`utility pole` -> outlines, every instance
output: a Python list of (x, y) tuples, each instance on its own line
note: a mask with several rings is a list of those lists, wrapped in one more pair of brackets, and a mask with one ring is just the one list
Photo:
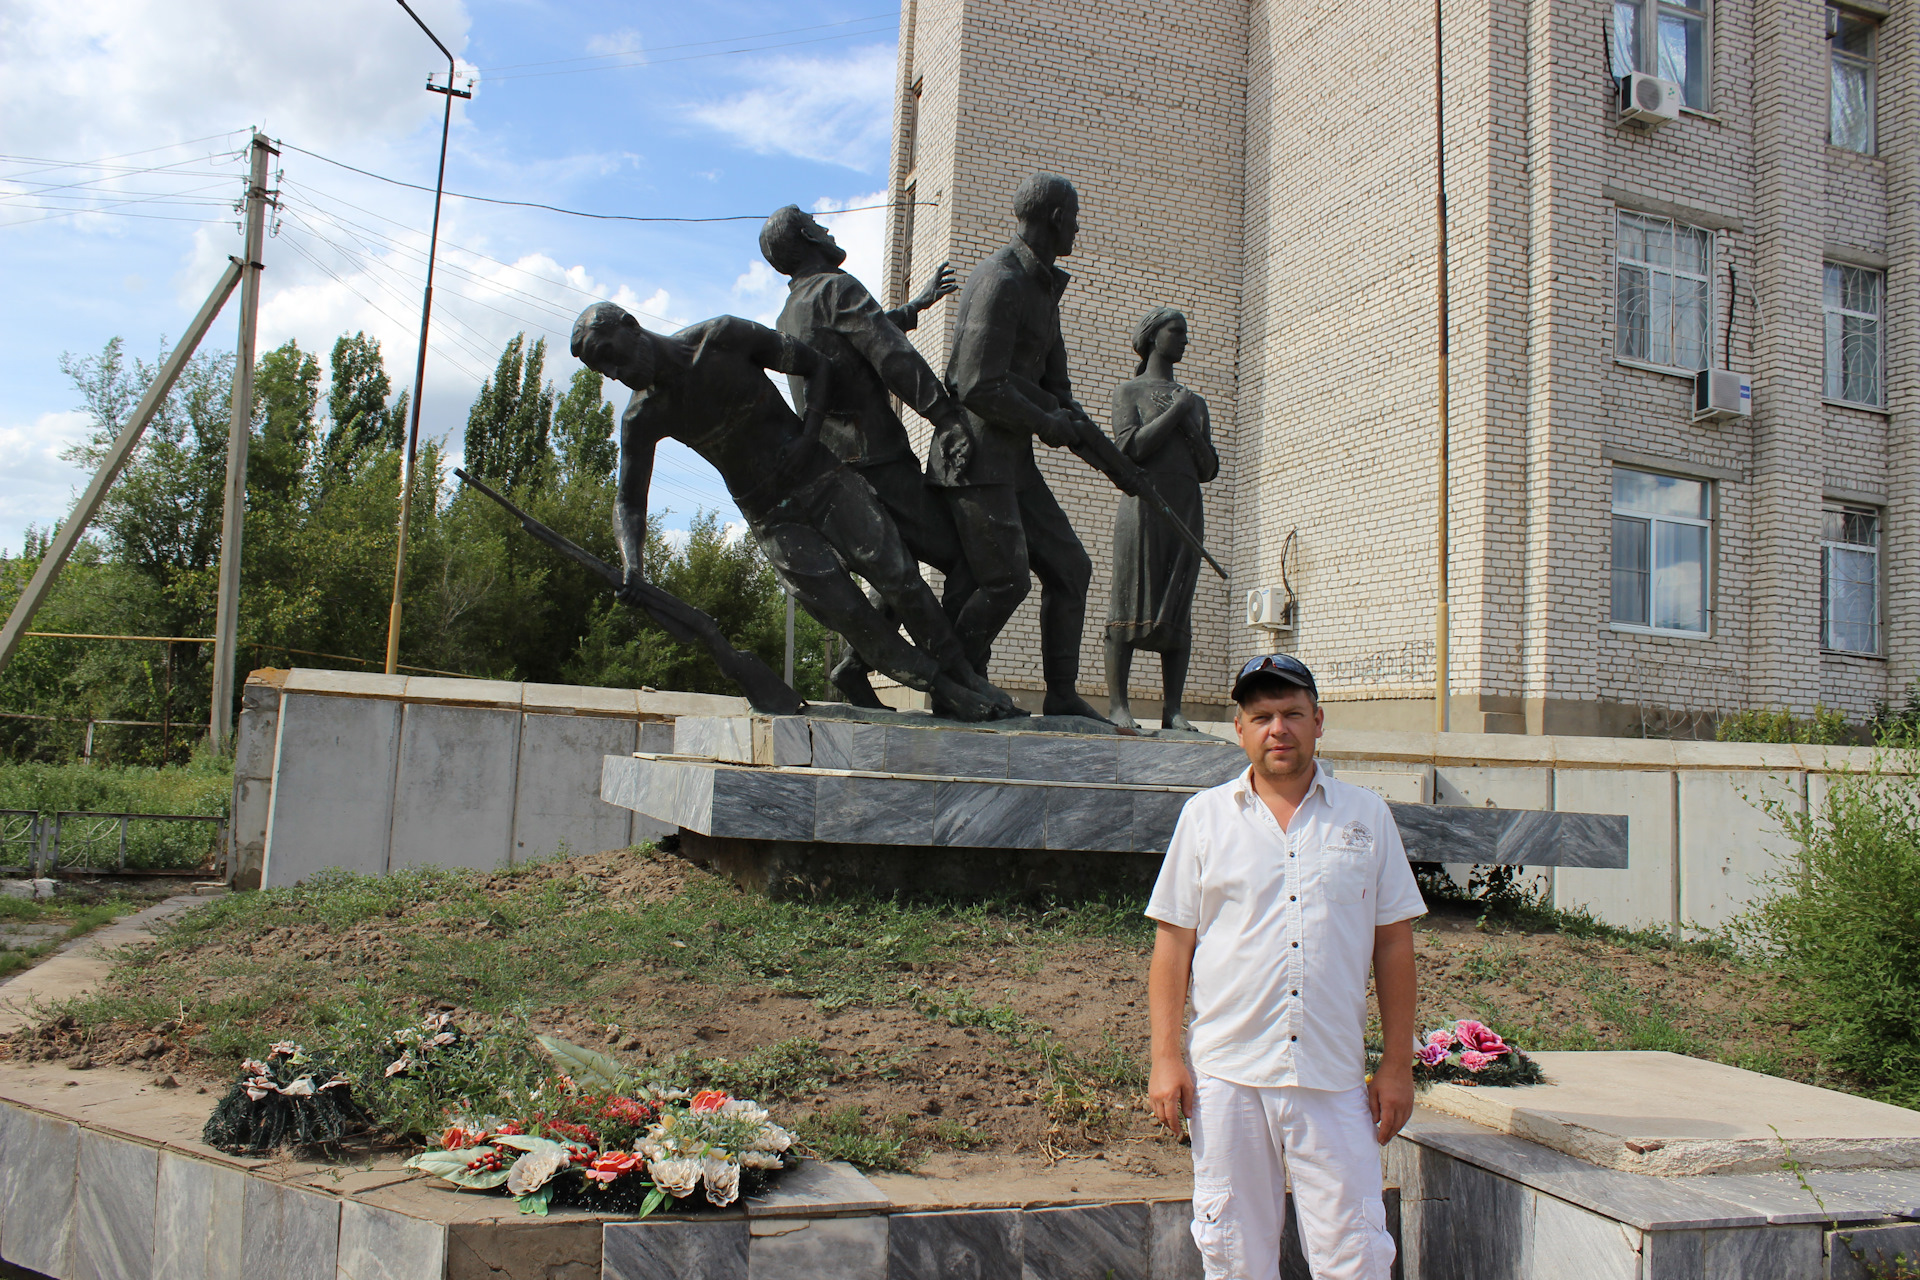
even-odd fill
[(73, 549), (102, 504), (107, 491), (126, 464), (155, 413), (165, 401), (184, 368), (239, 281), (244, 265), (234, 257), (108, 450), (95, 475), (66, 521), (60, 524), (27, 587), (16, 602), (0, 634), (0, 671), (9, 663)]
[(268, 157), (280, 154), (257, 128), (253, 131), (246, 205), (245, 244), (236, 358), (230, 412), (229, 441), (220, 551), (209, 736), (214, 751), (224, 751), (232, 733), (232, 709), (247, 472), (254, 394), (255, 356), (266, 208), (275, 198), (267, 189)]
[(1437, 598), (1435, 642), (1435, 731), (1448, 732), (1450, 725), (1449, 643), (1450, 633), (1448, 586), (1449, 554), (1449, 479), (1450, 451), (1448, 405), (1449, 395), (1449, 331), (1448, 230), (1445, 186), (1443, 89), (1442, 0), (1434, 0), (1434, 112), (1436, 132), (1436, 168), (1438, 361), (1437, 372), (1438, 422), (1437, 476)]
[(442, 201), (452, 102), (456, 98), (471, 99), (471, 90), (460, 90), (453, 84), (457, 66), (453, 55), (404, 0), (396, 0), (448, 60), (448, 81), (445, 87), (435, 85), (429, 76), (427, 90), (445, 95), (445, 108), (429, 246), (417, 356), (404, 465), (393, 584), (385, 660), (385, 673), (396, 674), (402, 614), (402, 589), (412, 498), (415, 486), (415, 465), (427, 353), (438, 226)]

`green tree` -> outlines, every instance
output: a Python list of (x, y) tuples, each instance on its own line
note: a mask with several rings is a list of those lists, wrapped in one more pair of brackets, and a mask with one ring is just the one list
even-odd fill
[(613, 478), (618, 458), (618, 446), (614, 436), (614, 407), (603, 398), (603, 378), (596, 371), (583, 367), (574, 373), (567, 391), (554, 407), (552, 430), (563, 475), (570, 477), (589, 477), (608, 482)]
[(369, 450), (400, 448), (405, 419), (404, 396), (390, 411), (386, 403), (391, 387), (378, 340), (367, 337), (363, 331), (336, 340), (329, 360), (331, 379), (327, 399), (330, 427), (325, 446), (328, 459), (336, 470), (351, 469)]
[(293, 500), (314, 441), (321, 372), (318, 360), (292, 340), (261, 357), (256, 367), (254, 427), (247, 472), (250, 505), (271, 502), (283, 505)]
[(527, 349), (524, 331), (508, 341), (501, 354), (493, 377), (484, 384), (470, 412), (465, 438), (465, 470), (508, 490), (538, 487), (544, 475), (555, 404), (553, 388), (542, 384), (545, 349), (544, 337)]

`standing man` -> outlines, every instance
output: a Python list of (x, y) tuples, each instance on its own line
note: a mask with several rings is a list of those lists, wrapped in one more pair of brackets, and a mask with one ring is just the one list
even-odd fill
[(1033, 439), (1054, 447), (1073, 446), (1092, 425), (1072, 397), (1057, 304), (1070, 278), (1054, 261), (1071, 254), (1078, 229), (1078, 193), (1064, 177), (1041, 173), (1025, 180), (1014, 195), (1017, 237), (973, 268), (959, 298), (946, 382), (966, 412), (957, 420), (937, 424), (928, 470), (931, 481), (945, 490), (976, 589), (955, 621), (973, 665), (985, 674), (993, 642), (1030, 590), (1029, 571), (1040, 579), (1044, 713), (1103, 719), (1077, 692), (1082, 634), (1091, 572), (1090, 558), (1034, 461)]
[[(1183, 811), (1146, 912), (1159, 923), (1149, 979), (1152, 1056), (1149, 1098), (1157, 1118), (1176, 1134), (1189, 1121), (1194, 1165), (1193, 1226), (1208, 1280), (1272, 1280), (1279, 1272), (1285, 1189), (1290, 1177), (1306, 1260), (1316, 1280), (1387, 1280), (1395, 1254), (1385, 1223), (1379, 1154), (1411, 1115), (1416, 985), (1411, 921), (1425, 910), (1387, 804), (1373, 792), (1338, 781), (1313, 759), (1324, 721), (1311, 671), (1288, 654), (1249, 660), (1231, 690), (1237, 732), (1251, 767), (1234, 780), (1195, 795)], [(1373, 1078), (1365, 1077), (1368, 963), (1376, 980), (1384, 1054)], [(1182, 1022), (1191, 986), (1193, 1014), (1182, 1053)]]
[[(973, 590), (948, 506), (930, 486), (891, 399), (895, 396), (931, 422), (959, 429), (963, 412), (904, 333), (916, 327), (920, 313), (957, 289), (950, 267), (943, 262), (925, 289), (901, 308), (884, 311), (862, 283), (841, 269), (847, 253), (811, 215), (790, 204), (771, 215), (760, 232), (760, 246), (767, 263), (790, 278), (789, 295), (775, 327), (825, 358), (833, 369), (821, 433), (822, 443), (869, 484), (891, 516), (909, 553), (945, 576), (944, 608), (952, 618)], [(868, 666), (852, 649), (829, 678), (854, 705), (882, 707), (871, 687)], [(809, 413), (807, 380), (793, 374), (789, 379), (797, 413)]]

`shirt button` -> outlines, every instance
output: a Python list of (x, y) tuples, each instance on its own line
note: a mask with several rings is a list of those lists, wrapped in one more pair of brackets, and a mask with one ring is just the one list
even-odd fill
[(1290, 1036), (1290, 1040), (1297, 1042), (1298, 1038), (1297, 1034), (1292, 1036)]
[(1297, 997), (1299, 993), (1297, 990), (1293, 990), (1290, 994), (1293, 996)]
[(1295, 895), (1289, 895), (1289, 901), (1297, 901), (1297, 896)]
[(1298, 948), (1299, 943), (1296, 941), (1291, 944), (1293, 948)]

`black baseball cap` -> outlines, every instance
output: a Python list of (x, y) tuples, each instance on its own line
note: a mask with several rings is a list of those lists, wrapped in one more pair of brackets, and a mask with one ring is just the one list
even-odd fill
[(1237, 705), (1247, 696), (1254, 682), (1263, 676), (1271, 676), (1281, 681), (1304, 689), (1317, 701), (1317, 687), (1313, 674), (1305, 664), (1288, 654), (1271, 654), (1252, 657), (1242, 667), (1230, 693), (1231, 698)]

